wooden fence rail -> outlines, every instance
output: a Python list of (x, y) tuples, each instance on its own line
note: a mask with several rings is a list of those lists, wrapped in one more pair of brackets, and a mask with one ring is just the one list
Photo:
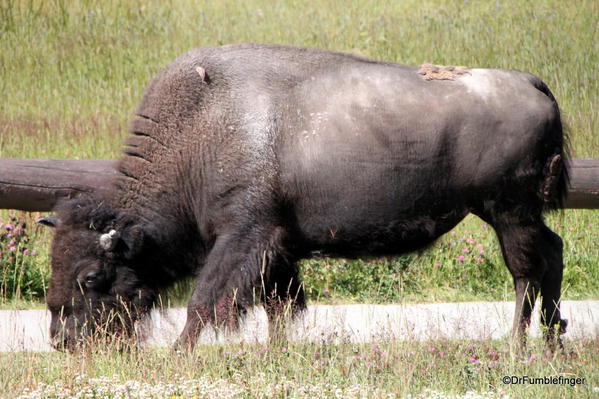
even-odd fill
[[(52, 210), (58, 200), (73, 197), (83, 192), (93, 192), (109, 190), (109, 179), (115, 175), (114, 166), (116, 161), (104, 160), (68, 160), (46, 159), (0, 159), (0, 209), (11, 209), (46, 212)], [(599, 209), (599, 159), (581, 158), (571, 160), (571, 184), (566, 208)]]

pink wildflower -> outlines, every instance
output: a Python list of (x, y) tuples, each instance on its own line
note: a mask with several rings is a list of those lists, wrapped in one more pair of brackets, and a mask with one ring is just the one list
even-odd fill
[(530, 356), (528, 360), (531, 362), (537, 359), (536, 355), (534, 354), (530, 354)]
[(469, 357), (471, 358), (468, 358), (468, 362), (475, 364), (481, 364), (482, 362), (480, 360), (473, 357)]
[(479, 263), (485, 262), (484, 261), (484, 259), (479, 257), (477, 259), (476, 257), (476, 262)]
[(12, 246), (8, 249), (12, 252), (15, 252), (16, 251), (16, 247), (14, 246)]
[(286, 347), (282, 347), (281, 350), (282, 353), (287, 353), (287, 348)]
[(5, 229), (9, 231), (13, 229), (13, 226), (9, 224), (8, 223), (5, 227)]
[(458, 258), (458, 263), (463, 263), (464, 259), (464, 256), (460, 255)]
[(25, 256), (29, 255), (29, 250), (27, 249), (26, 248), (23, 252), (23, 253)]
[(480, 255), (484, 255), (485, 253), (485, 252), (482, 248), (479, 253)]
[(436, 268), (440, 268), (441, 266), (441, 264), (439, 263), (435, 263), (435, 265), (434, 265)]

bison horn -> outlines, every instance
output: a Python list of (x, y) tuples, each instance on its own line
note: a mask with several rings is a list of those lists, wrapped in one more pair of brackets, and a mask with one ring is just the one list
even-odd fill
[(51, 227), (55, 227), (58, 226), (59, 222), (60, 222), (58, 218), (53, 216), (49, 216), (41, 218), (40, 218), (35, 221), (38, 223), (47, 226)]
[(116, 246), (120, 235), (119, 234), (116, 230), (112, 229), (107, 233), (101, 235), (99, 240), (100, 244), (100, 245), (103, 249), (108, 251), (113, 250)]

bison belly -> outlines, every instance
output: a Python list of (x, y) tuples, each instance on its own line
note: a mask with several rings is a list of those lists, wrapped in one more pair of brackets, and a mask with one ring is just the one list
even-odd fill
[[(316, 78), (295, 90), (287, 102), (286, 119), (281, 129), (279, 157), (282, 186), (296, 220), (296, 227), (310, 247), (344, 255), (359, 254), (401, 253), (427, 245), (454, 226), (469, 212), (472, 198), (481, 199), (481, 193), (488, 193), (508, 178), (508, 170), (518, 170), (536, 144), (547, 114), (548, 100), (528, 82), (504, 72), (473, 71), (466, 81), (425, 82), (414, 70), (384, 66), (361, 66), (344, 74)], [(473, 89), (472, 79), (494, 82), (495, 97), (489, 100)]]

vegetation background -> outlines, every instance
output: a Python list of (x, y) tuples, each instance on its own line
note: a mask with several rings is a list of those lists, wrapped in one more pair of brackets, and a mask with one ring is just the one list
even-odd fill
[[(244, 42), (282, 43), (351, 52), (383, 60), (414, 65), (425, 63), (526, 70), (541, 77), (557, 97), (570, 131), (572, 156), (599, 157), (599, 74), (598, 1), (565, 2), (560, 0), (419, 0), (221, 1), (173, 0), (87, 1), (0, 0), (0, 157), (118, 158), (130, 117), (151, 77), (177, 56), (194, 47)], [(526, 354), (513, 353), (506, 341), (408, 343), (390, 342), (380, 346), (276, 343), (266, 347), (237, 345), (200, 349), (195, 355), (178, 357), (166, 351), (145, 349), (123, 354), (102, 346), (94, 356), (61, 354), (0, 354), (0, 396), (30, 398), (87, 398), (304, 397), (385, 397), (502, 398), (598, 397), (599, 343), (595, 340), (568, 341), (568, 351), (551, 355), (533, 344)], [(470, 218), (427, 251), (399, 258), (358, 261), (327, 259), (305, 261), (302, 268), (310, 299), (322, 302), (359, 301), (380, 302), (512, 299), (512, 282), (500, 256), (493, 231), (475, 218)], [(35, 214), (0, 212), (0, 301), (4, 307), (41, 306), (49, 269), (50, 232), (34, 225)], [(599, 298), (599, 240), (598, 211), (569, 210), (548, 216), (549, 224), (564, 238), (566, 264), (564, 290), (565, 299)], [(506, 386), (499, 381), (503, 375), (559, 376), (586, 377), (586, 384), (578, 386)], [(184, 302), (189, 288), (182, 283), (167, 295), (175, 303)]]
[[(556, 95), (570, 130), (572, 156), (599, 157), (598, 113), (599, 81), (597, 22), (599, 2), (580, 0), (573, 7), (557, 0), (527, 1), (331, 1), (305, 2), (148, 0), (120, 1), (0, 1), (0, 157), (99, 159), (119, 158), (128, 123), (150, 78), (177, 56), (192, 48), (242, 42), (268, 42), (317, 47), (356, 53), (378, 59), (407, 64), (429, 63), (526, 70), (541, 77)], [(330, 259), (305, 261), (302, 268), (309, 296), (320, 301), (426, 301), (512, 299), (512, 280), (501, 258), (493, 230), (472, 216), (456, 230), (439, 241), (431, 250), (399, 258), (356, 261)], [(17, 216), (25, 225), (26, 238), (17, 243), (0, 227), (1, 298), (42, 298), (48, 271), (48, 249), (51, 233), (34, 226), (32, 215), (2, 212), (0, 221), (10, 225), (9, 216)], [(549, 216), (549, 224), (565, 239), (565, 299), (599, 298), (599, 231), (597, 211), (567, 211)], [(174, 288), (169, 298), (177, 303), (186, 301), (190, 284), (184, 283)]]

